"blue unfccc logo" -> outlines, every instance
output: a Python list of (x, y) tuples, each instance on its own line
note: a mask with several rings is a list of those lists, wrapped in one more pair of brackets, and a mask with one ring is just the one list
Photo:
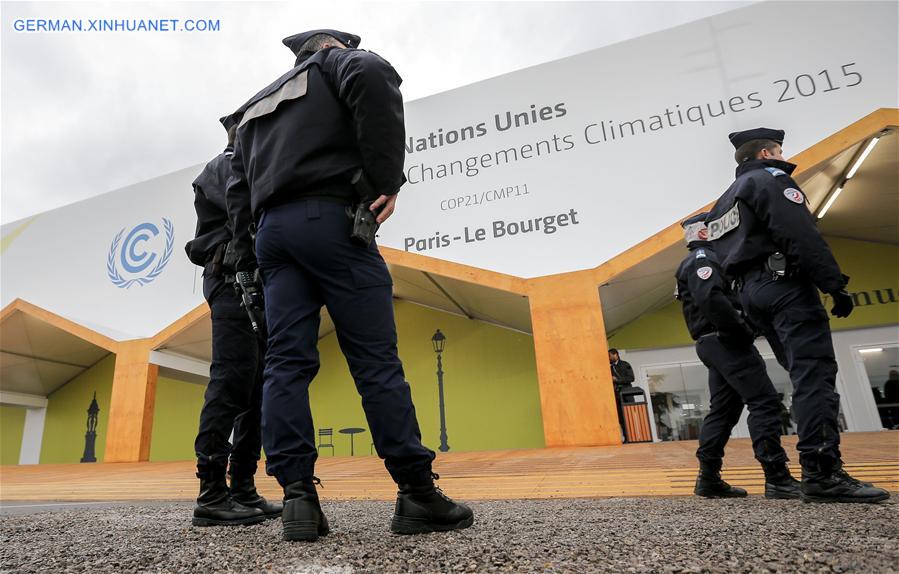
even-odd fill
[(139, 224), (126, 233), (127, 228), (123, 228), (113, 239), (107, 258), (107, 274), (111, 282), (119, 288), (130, 288), (133, 284), (144, 285), (149, 283), (159, 276), (168, 263), (173, 250), (174, 240), (174, 227), (170, 220), (163, 218), (162, 222), (165, 235), (163, 246), (162, 238), (156, 239), (160, 234), (160, 230), (155, 224), (147, 222)]

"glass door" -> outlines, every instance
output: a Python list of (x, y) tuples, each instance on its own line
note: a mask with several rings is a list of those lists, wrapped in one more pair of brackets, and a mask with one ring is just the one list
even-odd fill
[(886, 429), (899, 429), (899, 344), (885, 345), (859, 348), (858, 352), (862, 359), (869, 386), (875, 402), (882, 426)]
[(657, 436), (658, 440), (667, 441), (698, 439), (702, 421), (709, 409), (709, 393), (707, 379), (707, 369), (699, 362), (651, 366), (646, 368), (646, 383), (650, 397)]

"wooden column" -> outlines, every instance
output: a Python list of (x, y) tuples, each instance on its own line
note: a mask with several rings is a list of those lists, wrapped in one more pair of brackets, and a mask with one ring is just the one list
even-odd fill
[(155, 402), (158, 367), (149, 363), (152, 342), (148, 339), (119, 342), (116, 359), (109, 413), (104, 462), (130, 462), (147, 461), (149, 457)]
[(573, 446), (616, 445), (621, 443), (620, 431), (608, 358), (606, 337), (599, 296), (599, 289), (592, 270), (531, 279), (529, 295), (546, 447)]

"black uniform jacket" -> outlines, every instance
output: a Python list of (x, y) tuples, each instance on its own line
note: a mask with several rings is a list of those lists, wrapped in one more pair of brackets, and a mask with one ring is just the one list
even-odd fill
[(184, 246), (191, 263), (202, 266), (211, 259), (217, 247), (231, 240), (231, 232), (228, 226), (228, 216), (225, 198), (225, 190), (231, 174), (231, 161), (232, 147), (227, 147), (225, 151), (210, 161), (192, 184), (195, 196), (194, 204), (197, 215), (196, 237)]
[(736, 171), (736, 180), (718, 200), (706, 219), (710, 237), (727, 275), (736, 278), (749, 270), (761, 266), (769, 255), (779, 251), (785, 255), (790, 266), (797, 273), (810, 279), (822, 292), (831, 293), (844, 289), (846, 281), (826, 242), (816, 227), (813, 214), (808, 210), (806, 198), (790, 175), (796, 165), (776, 160), (752, 160), (739, 165)]
[(395, 195), (404, 181), (403, 169), (405, 135), (402, 97), (399, 88), (401, 79), (389, 63), (375, 54), (362, 50), (331, 48), (317, 52), (261, 91), (234, 113), (240, 115), (232, 164), (234, 176), (227, 191), (228, 210), (234, 231), (238, 270), (256, 266), (248, 229), (265, 208), (303, 198), (335, 199), (351, 203), (357, 199), (350, 181), (361, 168), (377, 195)]
[(695, 340), (704, 335), (716, 332), (725, 337), (752, 339), (752, 330), (743, 319), (737, 296), (730, 287), (730, 282), (725, 276), (717, 257), (706, 242), (698, 242), (689, 243), (692, 252), (682, 261), (676, 272), (676, 296), (682, 303), (684, 318), (691, 336)]
[(610, 362), (610, 366), (613, 377), (618, 379), (613, 378), (613, 384), (621, 386), (633, 383), (635, 380), (634, 372), (632, 367), (627, 361), (619, 360), (617, 364)]

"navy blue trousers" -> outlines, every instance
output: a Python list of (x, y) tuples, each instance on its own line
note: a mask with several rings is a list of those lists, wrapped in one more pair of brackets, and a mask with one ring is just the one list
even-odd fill
[[(210, 305), (212, 328), (212, 360), (209, 380), (200, 416), (199, 431), (195, 441), (195, 450), (198, 460), (198, 474), (206, 478), (222, 475), (230, 457), (232, 475), (247, 476), (254, 474), (260, 457), (261, 439), (262, 364), (264, 354), (263, 342), (253, 331), (248, 317), (230, 283), (220, 276), (215, 277), (203, 276), (204, 295)], [(233, 447), (228, 441), (233, 428), (234, 435)]]
[(325, 305), (335, 325), (337, 338), (358, 390), (376, 450), (396, 483), (421, 483), (429, 478), (434, 452), (423, 446), (410, 390), (398, 355), (390, 273), (374, 242), (367, 248), (353, 244), (350, 239), (351, 223), (342, 204), (316, 200), (306, 200), (282, 205), (266, 211), (260, 220), (256, 243), (257, 258), (263, 279), (269, 335), (264, 374), (263, 411), (263, 437), (268, 473), (275, 476), (282, 486), (312, 477), (317, 454), (308, 388), (320, 368), (317, 346), (321, 307)]
[(781, 430), (780, 403), (776, 390), (767, 374), (764, 361), (753, 344), (744, 345), (724, 340), (715, 335), (707, 335), (699, 339), (696, 344), (697, 355), (709, 371), (710, 410), (705, 418), (700, 432), (697, 458), (702, 461), (721, 460), (733, 428), (738, 422), (745, 404), (749, 410), (748, 425), (756, 459), (763, 464), (786, 462), (789, 458), (780, 443)]
[(811, 282), (800, 277), (773, 280), (768, 272), (758, 271), (746, 275), (741, 291), (741, 302), (749, 318), (762, 332), (789, 373), (793, 387), (792, 405), (797, 423), (798, 449), (803, 467), (815, 468), (839, 463), (841, 458), (838, 420), (839, 412), (839, 395), (835, 389), (837, 369), (828, 317), (815, 287)]

